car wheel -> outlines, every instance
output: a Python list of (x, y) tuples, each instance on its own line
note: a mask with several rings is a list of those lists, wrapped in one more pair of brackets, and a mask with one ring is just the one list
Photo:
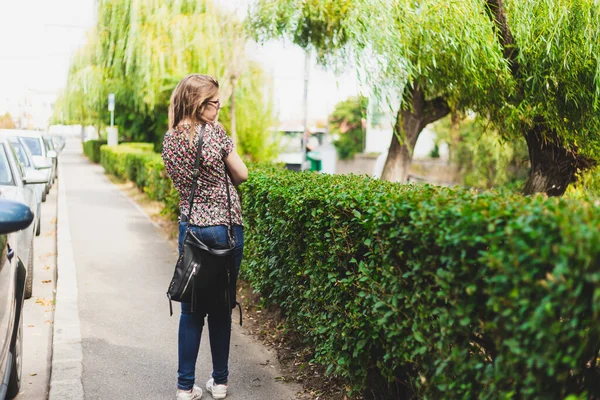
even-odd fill
[(38, 216), (37, 226), (35, 234), (36, 236), (40, 236), (41, 230), (41, 216)]
[(42, 202), (46, 202), (47, 194), (46, 190), (45, 189), (42, 195)]
[(22, 330), (23, 320), (22, 313), (20, 313), (20, 320), (18, 325), (17, 332), (12, 348), (10, 350), (11, 355), (12, 353), (11, 372), (8, 383), (7, 394), (7, 398), (13, 398), (19, 393), (21, 384), (22, 362), (22, 349), (23, 345), (22, 334)]
[(32, 294), (33, 281), (34, 265), (34, 252), (33, 239), (30, 248), (29, 258), (27, 266), (27, 277), (26, 281), (25, 286), (24, 298), (27, 299), (31, 298)]

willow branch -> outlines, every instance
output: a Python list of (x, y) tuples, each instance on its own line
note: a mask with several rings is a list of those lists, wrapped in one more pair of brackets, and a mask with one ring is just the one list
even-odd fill
[(519, 70), (519, 64), (517, 60), (519, 50), (515, 43), (514, 38), (510, 30), (507, 19), (506, 9), (504, 4), (504, 0), (486, 0), (490, 18), (497, 28), (498, 39), (503, 49), (503, 55), (505, 59), (509, 61), (512, 74), (515, 78)]

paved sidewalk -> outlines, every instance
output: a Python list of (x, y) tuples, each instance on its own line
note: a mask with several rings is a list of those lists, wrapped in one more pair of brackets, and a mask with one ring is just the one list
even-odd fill
[(22, 380), (20, 393), (15, 399), (20, 400), (38, 400), (48, 398), (51, 364), (54, 309), (53, 301), (56, 282), (56, 251), (57, 195), (58, 180), (47, 196), (47, 200), (41, 206), (41, 235), (35, 238), (34, 247), (34, 268), (33, 293), (32, 297), (24, 302), (23, 311), (23, 341)]
[[(178, 313), (170, 318), (168, 303), (165, 293), (177, 255), (176, 250), (146, 216), (105, 177), (101, 166), (91, 164), (82, 156), (80, 142), (70, 141), (62, 156), (62, 174), (66, 187), (66, 197), (74, 260), (76, 266), (79, 314), (83, 355), (83, 388), (86, 399), (174, 399), (176, 387)], [(234, 327), (230, 365), (230, 399), (259, 400), (277, 400), (294, 399), (300, 387), (276, 381), (278, 373), (275, 354), (243, 334), (243, 330)], [(205, 327), (197, 368), (197, 384), (203, 387), (210, 374), (211, 366), (207, 332)], [(211, 399), (210, 394), (205, 394), (203, 399)], [(61, 269), (59, 264), (59, 285)]]

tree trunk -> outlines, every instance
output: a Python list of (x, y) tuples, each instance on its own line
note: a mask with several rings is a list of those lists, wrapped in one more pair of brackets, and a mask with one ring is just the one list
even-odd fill
[[(409, 171), (412, 160), (413, 150), (419, 135), (422, 130), (422, 123), (418, 118), (410, 112), (402, 110), (398, 112), (397, 120), (394, 129), (394, 133), (382, 174), (381, 179), (394, 182), (407, 182)], [(398, 137), (403, 138), (403, 142), (401, 145)]]
[[(593, 160), (580, 155), (575, 151), (568, 151), (564, 147), (557, 144), (556, 135), (552, 132), (544, 131), (544, 127), (538, 126), (526, 133), (526, 139), (528, 146), (531, 165), (531, 172), (523, 190), (523, 194), (528, 195), (536, 193), (545, 193), (549, 196), (562, 196), (570, 183), (576, 182), (576, 172), (591, 168), (595, 164)], [(543, 138), (554, 138), (554, 141)]]
[(432, 100), (426, 101), (423, 92), (417, 84), (407, 89), (407, 94), (404, 101), (410, 101), (408, 109), (401, 108), (398, 113), (394, 129), (394, 133), (382, 174), (381, 179), (394, 182), (407, 182), (409, 171), (412, 160), (413, 152), (420, 133), (427, 125), (442, 118), (450, 112), (450, 109), (443, 98), (437, 98)]

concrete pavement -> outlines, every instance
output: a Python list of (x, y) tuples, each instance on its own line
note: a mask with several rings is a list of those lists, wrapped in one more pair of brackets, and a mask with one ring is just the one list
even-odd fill
[(23, 345), (22, 378), (21, 390), (15, 400), (35, 400), (46, 399), (48, 396), (51, 366), (55, 286), (56, 282), (56, 255), (57, 193), (57, 185), (55, 184), (48, 195), (46, 201), (41, 206), (41, 234), (34, 239), (34, 269), (33, 294), (30, 299), (25, 300), (23, 307)]
[[(81, 153), (81, 143), (71, 140), (61, 156), (62, 174), (65, 190), (64, 199), (59, 198), (59, 214), (62, 200), (66, 202), (76, 279), (71, 288), (64, 288), (66, 297), (76, 292), (78, 311), (68, 307), (73, 312), (77, 312), (80, 323), (82, 359), (81, 381), (85, 399), (174, 399), (176, 390), (178, 313), (170, 317), (165, 291), (170, 280), (177, 255), (176, 249), (140, 209), (135, 207), (104, 175), (102, 167), (88, 162)], [(244, 334), (243, 328), (234, 327), (230, 360), (230, 399), (259, 400), (276, 400), (295, 399), (300, 386), (283, 383), (275, 379), (280, 375), (274, 353)], [(211, 372), (210, 352), (205, 328), (196, 372), (197, 384), (203, 387)], [(76, 383), (79, 371), (74, 362), (70, 370)], [(57, 296), (61, 295), (61, 266), (59, 253), (59, 286)], [(60, 302), (57, 297), (57, 317), (60, 311)], [(67, 336), (72, 345), (77, 338)], [(78, 359), (76, 350), (72, 359)], [(211, 399), (206, 392), (203, 398)]]

